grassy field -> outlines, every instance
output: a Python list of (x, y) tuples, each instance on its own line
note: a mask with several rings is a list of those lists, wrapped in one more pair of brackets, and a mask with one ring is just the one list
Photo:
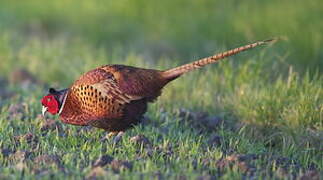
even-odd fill
[[(323, 53), (321, 49), (323, 40), (323, 24), (320, 14), (323, 10), (320, 0), (304, 1), (253, 0), (247, 1), (202, 0), (198, 1), (166, 0), (158, 2), (138, 0), (104, 1), (100, 0), (86, 1), (61, 0), (49, 1), (31, 0), (27, 2), (0, 1), (0, 179), (60, 179), (64, 178), (77, 179), (215, 179), (298, 179), (304, 178), (319, 179), (323, 176)], [(46, 120), (42, 117), (40, 100), (49, 87), (65, 88), (84, 72), (104, 64), (124, 64), (147, 68), (166, 69), (206, 56), (248, 43), (279, 36), (281, 41), (267, 47), (261, 47), (227, 59), (219, 63), (188, 74), (168, 85), (157, 102), (151, 104), (142, 124), (130, 130), (120, 139), (100, 140), (106, 133), (99, 129), (62, 124), (57, 117), (50, 117)]]

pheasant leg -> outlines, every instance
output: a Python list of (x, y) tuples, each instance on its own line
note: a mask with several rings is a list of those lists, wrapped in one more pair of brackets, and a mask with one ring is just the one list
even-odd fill
[(108, 133), (107, 133), (105, 137), (108, 139), (109, 139), (117, 135), (118, 135), (119, 132), (117, 131), (113, 131)]
[(114, 138), (113, 140), (116, 145), (120, 140), (121, 140), (123, 135), (124, 135), (124, 131), (122, 131), (118, 132), (118, 133)]
[(106, 140), (108, 140), (112, 138), (118, 134), (120, 132), (116, 131), (110, 131), (112, 132), (107, 132), (106, 135), (101, 138), (101, 140), (102, 142)]
[(113, 139), (114, 143), (118, 143), (121, 139), (124, 134), (124, 131), (110, 131), (112, 132), (108, 132), (101, 140), (102, 141)]

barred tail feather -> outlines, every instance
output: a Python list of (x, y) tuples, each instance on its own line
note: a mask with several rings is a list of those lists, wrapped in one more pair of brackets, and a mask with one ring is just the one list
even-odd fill
[(260, 41), (250, 44), (233, 49), (222, 53), (217, 54), (213, 56), (207, 57), (181, 66), (164, 71), (163, 72), (163, 76), (168, 80), (172, 80), (187, 72), (200, 68), (209, 64), (212, 64), (217, 62), (222, 59), (226, 58), (226, 57), (234, 55), (247, 50), (251, 49), (260, 45), (267, 44), (276, 41), (276, 39), (270, 39), (268, 40)]

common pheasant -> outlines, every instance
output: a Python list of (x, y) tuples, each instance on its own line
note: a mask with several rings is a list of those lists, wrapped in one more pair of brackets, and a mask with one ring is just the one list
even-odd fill
[(162, 88), (167, 84), (185, 73), (216, 62), (221, 59), (241, 52), (273, 41), (274, 40), (260, 41), (237, 48), (205, 58), (171, 69), (163, 71), (151, 69), (146, 69), (123, 65), (105, 65), (92, 70), (84, 74), (77, 80), (73, 84), (70, 88), (58, 91), (52, 88), (49, 89), (49, 93), (40, 100), (43, 106), (42, 112), (44, 116), (47, 111), (53, 115), (58, 114), (63, 123), (84, 126), (88, 125), (104, 129), (110, 132), (117, 132), (126, 130), (139, 122), (143, 115), (147, 110), (147, 103), (153, 102), (161, 93)]

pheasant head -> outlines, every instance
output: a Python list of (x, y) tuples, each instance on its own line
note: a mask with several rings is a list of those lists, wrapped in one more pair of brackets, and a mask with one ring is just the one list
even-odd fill
[(63, 106), (67, 90), (68, 89), (66, 89), (59, 91), (55, 90), (54, 88), (50, 88), (48, 94), (41, 99), (42, 107), (42, 113), (44, 117), (47, 111), (48, 112), (53, 115), (59, 114), (60, 113)]

